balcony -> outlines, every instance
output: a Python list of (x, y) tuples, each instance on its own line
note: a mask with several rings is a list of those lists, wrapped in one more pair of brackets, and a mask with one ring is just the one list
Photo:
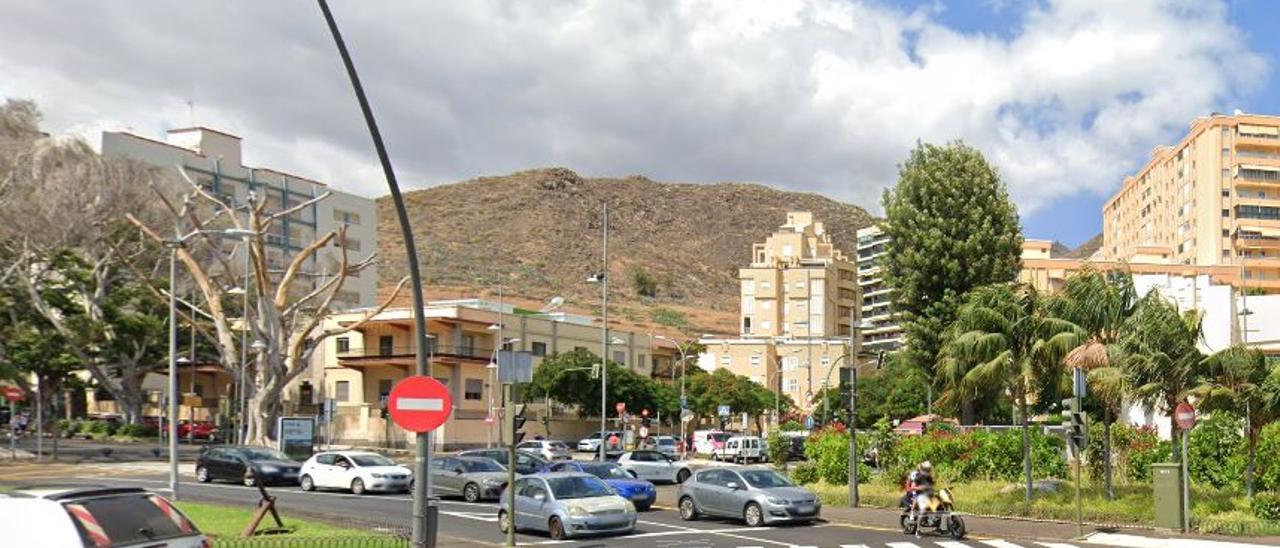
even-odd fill
[[(416, 348), (412, 346), (381, 346), (383, 347), (353, 348), (337, 351), (337, 357), (340, 363), (347, 366), (380, 365), (390, 364), (394, 365), (413, 364), (416, 358)], [(429, 349), (429, 355), (434, 359), (449, 359), (483, 363), (487, 363), (493, 358), (493, 349), (477, 346), (448, 346), (440, 345)]]

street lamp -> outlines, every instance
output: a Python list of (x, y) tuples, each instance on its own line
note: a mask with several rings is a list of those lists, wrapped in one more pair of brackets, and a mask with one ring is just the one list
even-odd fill
[[(671, 337), (660, 335), (656, 335), (654, 339), (664, 340), (675, 344), (681, 357), (680, 380), (680, 413), (679, 417), (681, 433), (681, 437), (682, 459), (687, 453), (686, 428), (685, 423), (686, 401), (687, 355), (687, 348), (692, 342), (687, 343), (683, 345)], [(672, 374), (674, 383), (675, 370), (673, 367)]]
[(604, 433), (606, 429), (607, 411), (607, 362), (609, 350), (608, 313), (608, 238), (609, 234), (608, 225), (608, 203), (604, 202), (602, 206), (602, 268), (600, 272), (589, 277), (586, 282), (597, 283), (601, 286), (602, 301), (601, 336), (601, 392), (600, 423), (601, 441), (599, 449), (599, 462), (606, 462)]

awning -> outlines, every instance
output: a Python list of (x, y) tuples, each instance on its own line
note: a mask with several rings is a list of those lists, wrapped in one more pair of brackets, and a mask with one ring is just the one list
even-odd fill
[(1263, 126), (1248, 124), (1238, 124), (1238, 132), (1243, 135), (1257, 135), (1280, 136), (1280, 127), (1272, 126)]

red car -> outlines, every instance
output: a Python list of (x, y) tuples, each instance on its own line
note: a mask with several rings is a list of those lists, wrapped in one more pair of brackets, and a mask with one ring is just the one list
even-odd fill
[(193, 427), (191, 421), (184, 421), (178, 424), (177, 432), (179, 439), (191, 437), (195, 439), (211, 440), (216, 437), (218, 430), (215, 425), (211, 422), (204, 421), (196, 422)]

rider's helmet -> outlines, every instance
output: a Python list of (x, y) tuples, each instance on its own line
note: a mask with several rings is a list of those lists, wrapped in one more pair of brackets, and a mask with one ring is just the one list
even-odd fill
[(920, 470), (927, 473), (931, 473), (932, 469), (932, 465), (930, 461), (925, 461), (920, 464)]

